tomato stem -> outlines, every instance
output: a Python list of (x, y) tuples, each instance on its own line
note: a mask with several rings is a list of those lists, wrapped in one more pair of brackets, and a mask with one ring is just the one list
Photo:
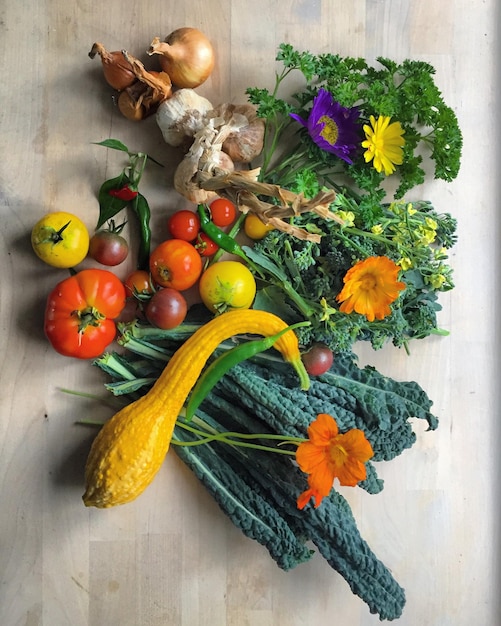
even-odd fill
[(94, 307), (90, 306), (80, 310), (75, 310), (72, 314), (78, 317), (79, 321), (79, 325), (78, 332), (83, 333), (90, 326), (99, 327), (101, 322), (107, 317), (100, 312)]

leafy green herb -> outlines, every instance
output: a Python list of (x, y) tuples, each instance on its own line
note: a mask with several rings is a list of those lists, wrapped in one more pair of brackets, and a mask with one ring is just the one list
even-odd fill
[[(316, 56), (308, 52), (300, 52), (291, 45), (282, 43), (275, 58), (285, 66), (277, 75), (273, 91), (251, 87), (246, 90), (249, 100), (258, 107), (258, 115), (267, 120), (267, 139), (263, 161), (262, 177), (269, 182), (273, 181), (286, 187), (296, 171), (306, 167), (316, 172), (321, 181), (327, 176), (348, 174), (365, 193), (373, 193), (383, 185), (384, 176), (368, 169), (361, 153), (351, 165), (346, 165), (331, 154), (319, 149), (310, 142), (304, 129), (297, 134), (296, 140), (290, 141), (289, 157), (277, 159), (274, 154), (285, 131), (292, 123), (288, 115), (291, 111), (306, 118), (319, 88), (327, 89), (344, 108), (356, 107), (360, 112), (360, 122), (367, 124), (371, 115), (383, 115), (400, 122), (405, 132), (404, 162), (399, 169), (400, 183), (395, 193), (395, 199), (401, 199), (409, 190), (423, 182), (425, 173), (421, 165), (422, 157), (416, 151), (423, 146), (428, 147), (429, 156), (435, 163), (435, 177), (448, 181), (454, 180), (459, 170), (462, 146), (462, 136), (455, 113), (444, 101), (441, 93), (434, 81), (435, 69), (428, 63), (416, 60), (406, 60), (399, 64), (382, 56), (377, 58), (380, 68), (372, 67), (362, 58), (343, 57), (329, 53)], [(292, 104), (277, 95), (286, 77), (294, 70), (301, 72), (306, 82), (305, 89), (291, 95)]]

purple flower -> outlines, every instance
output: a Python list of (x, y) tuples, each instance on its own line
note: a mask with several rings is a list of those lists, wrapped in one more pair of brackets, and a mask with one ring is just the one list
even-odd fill
[(348, 163), (352, 163), (351, 155), (360, 145), (360, 135), (358, 122), (359, 112), (356, 108), (345, 108), (335, 101), (330, 93), (321, 88), (313, 101), (313, 105), (307, 120), (302, 119), (299, 115), (290, 113), (290, 116), (307, 128), (309, 134), (312, 139), (321, 149), (334, 154)]

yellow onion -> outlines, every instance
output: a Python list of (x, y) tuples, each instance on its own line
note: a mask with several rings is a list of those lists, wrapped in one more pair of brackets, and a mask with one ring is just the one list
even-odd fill
[(101, 43), (97, 42), (93, 44), (91, 51), (87, 54), (92, 60), (98, 54), (100, 55), (105, 79), (111, 87), (119, 91), (131, 86), (136, 81), (136, 77), (130, 65), (124, 57), (121, 51), (108, 52)]
[(163, 43), (158, 37), (154, 38), (148, 51), (150, 55), (156, 54), (160, 55), (160, 63), (163, 71), (169, 75), (174, 85), (180, 88), (196, 88), (207, 79), (213, 70), (215, 59), (212, 45), (206, 36), (200, 31), (194, 28), (184, 27), (175, 30), (165, 38)]

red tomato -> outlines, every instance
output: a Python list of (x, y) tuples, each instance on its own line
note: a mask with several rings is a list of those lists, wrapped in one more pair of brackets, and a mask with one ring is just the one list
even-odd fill
[(209, 206), (213, 223), (221, 228), (230, 225), (236, 220), (237, 210), (233, 202), (224, 198), (216, 198)]
[(100, 269), (86, 269), (58, 283), (48, 296), (45, 313), (44, 329), (47, 337), (55, 350), (61, 354), (83, 359), (99, 357), (115, 338), (116, 326), (113, 320), (119, 316), (125, 306), (126, 298), (125, 288), (120, 279), (108, 270)]
[(200, 220), (197, 214), (189, 210), (179, 210), (169, 217), (167, 225), (170, 235), (174, 238), (191, 242), (195, 240), (200, 229)]
[(187, 303), (183, 295), (177, 290), (170, 288), (164, 288), (157, 291), (149, 301), (146, 307), (145, 314), (148, 321), (155, 326), (162, 329), (168, 330), (176, 327), (184, 321), (187, 313)]
[(170, 287), (179, 291), (183, 291), (193, 286), (198, 280), (202, 272), (202, 260), (197, 250), (191, 243), (178, 239), (170, 239), (159, 244), (152, 252), (150, 256), (150, 271), (154, 282), (163, 287)]
[(134, 270), (126, 279), (124, 283), (126, 291), (127, 297), (142, 295), (152, 294), (154, 290), (151, 282), (151, 278), (149, 273), (143, 270)]
[(209, 257), (214, 255), (218, 251), (219, 247), (213, 240), (208, 237), (205, 233), (202, 232), (198, 234), (197, 239), (195, 246), (199, 253), (203, 257)]

